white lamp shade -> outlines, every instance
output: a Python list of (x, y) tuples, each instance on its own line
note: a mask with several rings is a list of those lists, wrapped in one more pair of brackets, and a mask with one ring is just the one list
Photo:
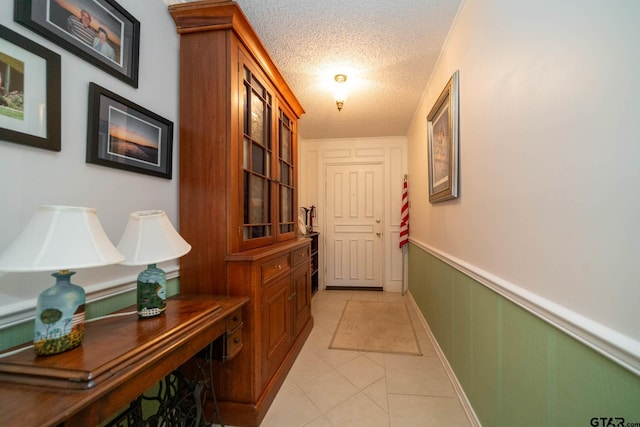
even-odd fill
[(123, 260), (123, 256), (113, 245), (104, 231), (98, 219), (95, 209), (82, 207), (58, 206), (45, 205), (39, 208), (26, 227), (18, 237), (0, 256), (0, 271), (13, 271), (20, 272), (62, 270), (93, 267), (117, 263)]
[(178, 258), (189, 252), (191, 247), (179, 234), (172, 225), (164, 211), (157, 210), (133, 212), (129, 217), (128, 223), (120, 241), (117, 246), (118, 250), (125, 256), (125, 260), (120, 264), (129, 265), (144, 265), (153, 264)]

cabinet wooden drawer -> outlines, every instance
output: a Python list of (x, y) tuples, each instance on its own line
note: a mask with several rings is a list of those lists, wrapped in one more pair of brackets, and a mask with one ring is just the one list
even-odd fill
[(266, 262), (262, 265), (262, 279), (263, 283), (275, 276), (283, 272), (289, 271), (291, 267), (290, 264), (288, 255), (286, 255), (270, 261)]
[(223, 361), (231, 360), (241, 349), (243, 345), (243, 337), (242, 333), (243, 327), (242, 308), (240, 308), (225, 317), (225, 333), (216, 340), (214, 347), (213, 359)]
[(234, 332), (226, 334), (226, 337), (225, 360), (229, 360), (233, 358), (241, 349), (243, 344), (242, 337), (242, 333), (243, 329), (239, 326)]
[(308, 260), (310, 256), (310, 250), (308, 245), (304, 247), (296, 250), (292, 252), (293, 265), (296, 266)]
[(228, 315), (225, 320), (226, 324), (226, 331), (228, 334), (234, 331), (242, 325), (242, 308), (241, 308)]

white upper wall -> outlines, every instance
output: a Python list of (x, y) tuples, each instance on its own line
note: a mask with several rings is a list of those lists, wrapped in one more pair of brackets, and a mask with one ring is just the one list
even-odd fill
[[(139, 78), (139, 89), (134, 88), (13, 21), (14, 0), (0, 0), (0, 24), (61, 55), (62, 89), (61, 134), (62, 151), (56, 152), (34, 148), (0, 140), (0, 251), (4, 250), (17, 236), (41, 204), (55, 204), (93, 207), (112, 242), (117, 245), (131, 212), (146, 209), (164, 209), (174, 225), (178, 225), (178, 121), (178, 95), (179, 39), (172, 19), (163, 1), (118, 0), (119, 4), (141, 22)], [(171, 180), (85, 163), (87, 134), (89, 82), (94, 82), (167, 119), (174, 122), (173, 176)], [(0, 273), (0, 324), (6, 323), (6, 315), (18, 309), (34, 307), (34, 298), (45, 288), (53, 284), (54, 280), (46, 273), (36, 275), (12, 273)], [(102, 268), (80, 270), (74, 277), (74, 281), (89, 291), (101, 289), (133, 280), (139, 271), (138, 267), (109, 266)]]
[[(503, 283), (546, 304), (560, 312), (567, 308), (578, 324), (586, 319), (606, 327), (601, 334), (619, 333), (618, 340), (640, 355), (638, 312), (640, 297), (640, 190), (640, 132), (638, 125), (640, 82), (637, 75), (640, 68), (640, 1), (624, 0), (613, 2), (576, 0), (558, 1), (467, 0), (458, 16), (408, 132), (412, 239), (463, 263), (494, 281)], [(428, 200), (426, 116), (455, 69), (460, 71), (460, 192), (457, 200), (431, 205)]]

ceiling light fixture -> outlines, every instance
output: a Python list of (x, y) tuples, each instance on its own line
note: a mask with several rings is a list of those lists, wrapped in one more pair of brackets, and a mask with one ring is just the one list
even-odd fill
[(346, 100), (346, 93), (344, 85), (348, 77), (344, 74), (337, 74), (333, 77), (336, 82), (335, 94), (335, 99), (338, 111), (341, 111), (343, 107)]

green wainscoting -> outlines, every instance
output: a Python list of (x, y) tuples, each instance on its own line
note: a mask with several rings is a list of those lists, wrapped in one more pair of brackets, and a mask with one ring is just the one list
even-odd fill
[(601, 426), (606, 420), (591, 422), (592, 418), (613, 418), (610, 425), (618, 425), (617, 417), (623, 417), (625, 426), (640, 427), (640, 377), (617, 364), (468, 276), (415, 245), (409, 244), (409, 289), (483, 426)]
[[(86, 320), (102, 316), (132, 305), (136, 304), (136, 292), (133, 290), (128, 292), (105, 298), (98, 301), (88, 303), (85, 309)], [(34, 331), (33, 320), (2, 329), (0, 329), (0, 351), (32, 340)], [(171, 296), (179, 293), (179, 278), (167, 279), (167, 296)]]

